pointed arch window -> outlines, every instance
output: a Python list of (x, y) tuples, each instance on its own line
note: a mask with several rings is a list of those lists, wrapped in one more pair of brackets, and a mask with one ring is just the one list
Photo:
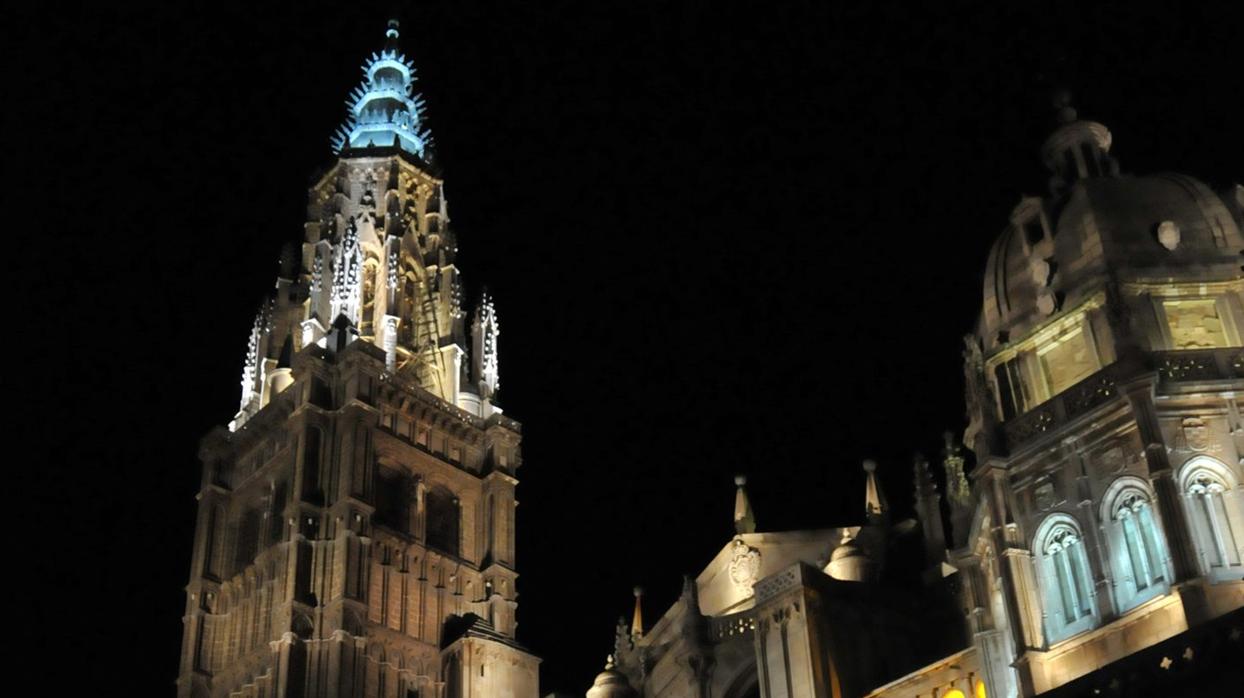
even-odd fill
[(1036, 549), (1044, 600), (1047, 642), (1051, 644), (1093, 627), (1095, 620), (1095, 612), (1092, 577), (1080, 527), (1070, 516), (1054, 515), (1047, 519), (1038, 530)]
[(1243, 536), (1241, 530), (1244, 517), (1234, 476), (1225, 464), (1208, 457), (1197, 457), (1184, 466), (1180, 481), (1184, 502), (1184, 507), (1195, 541), (1202, 572), (1216, 580), (1238, 579), (1244, 566), (1241, 565)]
[(1117, 604), (1120, 611), (1125, 611), (1169, 590), (1168, 557), (1153, 507), (1153, 496), (1146, 482), (1138, 478), (1125, 475), (1110, 486), (1104, 498), (1103, 519), (1105, 523)]

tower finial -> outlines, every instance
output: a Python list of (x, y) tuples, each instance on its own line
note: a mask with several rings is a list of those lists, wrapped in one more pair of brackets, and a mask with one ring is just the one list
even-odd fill
[(399, 21), (395, 18), (388, 19), (385, 35), (386, 39), (384, 45), (386, 52), (396, 52), (398, 48), (398, 41), (400, 36), (399, 27)]
[(380, 52), (374, 53), (363, 63), (363, 82), (351, 92), (347, 101), (347, 117), (333, 138), (333, 152), (340, 154), (343, 150), (395, 147), (425, 159), (431, 136), (424, 123), (423, 101), (414, 88), (416, 77), (413, 61), (401, 53), (399, 47), (399, 22), (392, 18), (387, 24), (384, 46)]
[(746, 484), (746, 477), (740, 474), (735, 476), (734, 480), (737, 488), (735, 502), (734, 514), (733, 519), (737, 534), (755, 533), (756, 525), (754, 513), (748, 497), (744, 488)]
[(643, 637), (643, 624), (641, 602), (644, 591), (641, 586), (635, 586), (633, 592), (635, 599), (635, 604), (632, 621), (631, 630), (631, 639), (637, 640)]
[(863, 461), (863, 468), (866, 473), (866, 492), (865, 511), (870, 523), (877, 524), (884, 522), (889, 516), (888, 506), (884, 495), (877, 481), (875, 473), (877, 468), (876, 461), (868, 459)]

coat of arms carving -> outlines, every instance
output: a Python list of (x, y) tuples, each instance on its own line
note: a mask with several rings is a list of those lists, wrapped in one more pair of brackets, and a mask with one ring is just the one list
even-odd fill
[(742, 539), (735, 539), (729, 566), (729, 576), (734, 585), (746, 596), (751, 596), (753, 592), (753, 586), (757, 580), (760, 569), (760, 551), (749, 546)]
[(1190, 450), (1199, 452), (1210, 450), (1211, 446), (1209, 428), (1201, 418), (1190, 418), (1183, 419), (1182, 427), (1185, 443)]

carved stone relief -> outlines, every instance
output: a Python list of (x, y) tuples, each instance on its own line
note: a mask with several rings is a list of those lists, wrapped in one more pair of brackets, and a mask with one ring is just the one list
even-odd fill
[(753, 592), (753, 587), (758, 578), (761, 554), (759, 550), (750, 547), (742, 539), (735, 539), (729, 566), (729, 576), (735, 587), (746, 596), (751, 596)]
[(1213, 431), (1206, 419), (1197, 417), (1188, 417), (1183, 419), (1174, 435), (1173, 442), (1170, 451), (1176, 452), (1215, 453), (1222, 451), (1222, 444), (1215, 442)]
[(1104, 450), (1099, 456), (1098, 461), (1102, 470), (1107, 474), (1118, 474), (1123, 472), (1127, 466), (1127, 461), (1122, 447), (1117, 445)]
[(1047, 481), (1037, 485), (1034, 491), (1034, 502), (1037, 510), (1043, 512), (1053, 508), (1056, 503), (1056, 496), (1053, 483)]
[(1211, 449), (1210, 436), (1209, 428), (1202, 419), (1196, 418), (1185, 418), (1182, 424), (1182, 428), (1186, 445), (1190, 449), (1197, 452), (1203, 452)]

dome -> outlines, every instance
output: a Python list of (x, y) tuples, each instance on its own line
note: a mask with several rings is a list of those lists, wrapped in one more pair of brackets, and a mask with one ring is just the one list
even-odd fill
[(1148, 176), (1099, 176), (1075, 180), (1061, 196), (1043, 199), (1025, 198), (1011, 214), (1011, 223), (990, 250), (984, 281), (984, 304), (979, 332), (988, 351), (1038, 325), (1060, 309), (1072, 307), (1100, 289), (1108, 269), (1124, 280), (1202, 280), (1208, 278), (1235, 278), (1239, 272), (1238, 255), (1244, 246), (1239, 213), (1205, 183), (1184, 174), (1164, 173)]
[(875, 568), (873, 561), (855, 539), (844, 532), (844, 538), (831, 554), (829, 563), (825, 566), (825, 572), (833, 578), (842, 581), (862, 582), (872, 579)]
[(835, 548), (830, 557), (830, 562), (840, 561), (845, 559), (857, 557), (866, 557), (866, 554), (860, 546), (852, 539), (848, 539), (836, 548)]
[(596, 677), (591, 688), (586, 692), (586, 698), (637, 698), (638, 695), (630, 685), (628, 680), (624, 674), (613, 667), (612, 660), (606, 666), (605, 670)]

